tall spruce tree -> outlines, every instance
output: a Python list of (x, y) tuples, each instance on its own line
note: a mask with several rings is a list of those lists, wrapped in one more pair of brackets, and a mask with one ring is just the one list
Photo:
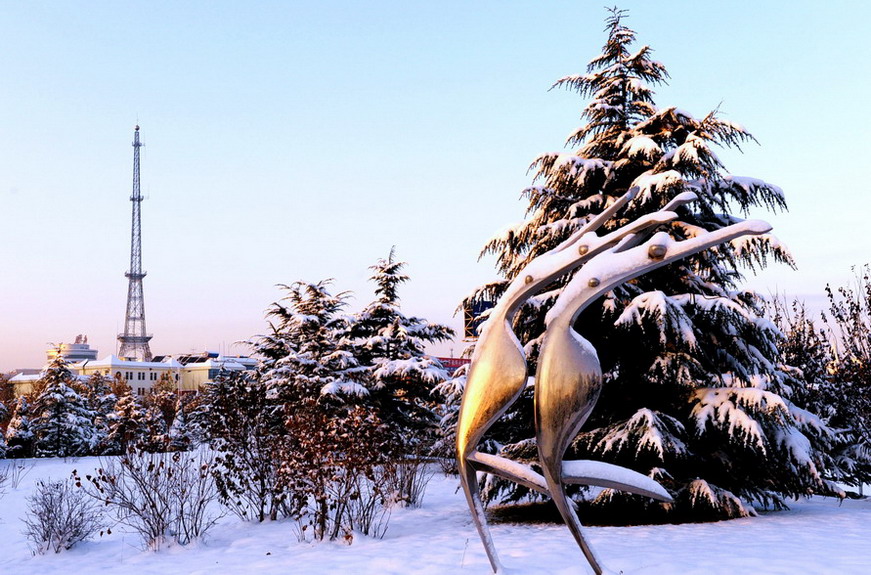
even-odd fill
[(26, 396), (19, 396), (15, 402), (10, 421), (5, 433), (7, 448), (7, 457), (28, 458), (33, 456), (33, 447), (34, 437), (31, 422), (31, 412), (30, 403)]
[(287, 293), (286, 297), (272, 305), (267, 313), (270, 320), (271, 334), (258, 338), (254, 348), (264, 360), (259, 371), (259, 381), (269, 389), (269, 396), (281, 410), (304, 398), (325, 399), (341, 404), (350, 398), (368, 395), (368, 390), (364, 384), (366, 369), (359, 364), (354, 351), (354, 346), (348, 335), (349, 318), (340, 313), (346, 305), (347, 293), (331, 294), (329, 290), (330, 281), (326, 280), (316, 283), (297, 282), (289, 286), (281, 286)]
[(94, 414), (94, 421), (96, 448), (94, 452), (101, 453), (105, 448), (109, 431), (110, 420), (114, 411), (117, 398), (111, 388), (111, 380), (96, 372), (89, 379), (84, 388), (84, 394), (88, 407)]
[[(735, 517), (753, 513), (752, 503), (782, 505), (783, 497), (830, 490), (821, 473), (826, 460), (810, 428), (780, 394), (789, 374), (778, 365), (777, 328), (762, 317), (761, 297), (739, 289), (743, 269), (761, 266), (771, 259), (791, 264), (791, 257), (771, 235), (736, 240), (670, 265), (619, 286), (583, 312), (574, 328), (597, 348), (604, 375), (604, 389), (595, 409), (565, 458), (590, 458), (613, 462), (659, 477), (676, 497), (669, 517)], [(574, 152), (541, 154), (532, 164), (533, 184), (523, 192), (528, 202), (526, 220), (486, 244), (481, 255), (493, 254), (502, 280), (480, 287), (465, 303), (494, 299), (530, 260), (553, 248), (633, 186), (639, 189), (635, 199), (599, 233), (604, 233), (662, 207), (679, 192), (694, 192), (699, 200), (678, 209), (678, 220), (660, 227), (678, 240), (727, 226), (754, 208), (786, 209), (781, 189), (758, 179), (728, 175), (713, 147), (737, 148), (755, 139), (743, 127), (720, 118), (715, 110), (700, 119), (676, 107), (657, 108), (652, 88), (668, 78), (665, 66), (651, 59), (650, 47), (634, 48), (635, 32), (624, 25), (625, 12), (613, 8), (606, 24), (607, 43), (583, 74), (564, 77), (553, 84), (590, 98), (581, 115), (585, 123), (567, 138)], [(536, 457), (532, 424), (532, 389), (528, 389), (490, 436), (508, 456), (532, 459)], [(514, 326), (533, 371), (546, 313), (569, 278), (560, 278), (523, 306)], [(639, 514), (646, 501), (605, 491), (596, 501), (605, 506), (630, 505)], [(525, 490), (497, 482), (489, 495), (520, 497)], [(657, 504), (648, 511), (664, 514)]]
[(369, 403), (378, 407), (381, 419), (390, 426), (398, 438), (402, 438), (412, 449), (421, 448), (420, 440), (431, 445), (437, 419), (434, 412), (435, 398), (431, 395), (434, 387), (447, 379), (449, 375), (438, 360), (425, 353), (425, 345), (450, 339), (453, 333), (450, 328), (416, 317), (408, 317), (401, 312), (399, 287), (410, 279), (402, 272), (407, 263), (396, 260), (393, 247), (386, 259), (381, 259), (369, 268), (374, 272), (370, 279), (376, 286), (375, 299), (353, 318), (350, 334), (357, 345), (357, 353), (360, 363), (369, 368), (368, 385), (370, 392)]
[(68, 368), (65, 359), (58, 353), (45, 370), (37, 387), (41, 390), (33, 402), (31, 426), (34, 436), (34, 450), (36, 456), (59, 457), (77, 456), (90, 454), (96, 446), (98, 439), (97, 431), (94, 425), (95, 412), (89, 408), (87, 400), (75, 389), (81, 387), (75, 383), (75, 377)]
[(131, 447), (137, 444), (145, 432), (145, 414), (143, 408), (133, 395), (131, 387), (124, 380), (117, 380), (112, 388), (117, 398), (113, 412), (108, 418), (108, 432), (102, 452), (107, 455), (126, 454)]

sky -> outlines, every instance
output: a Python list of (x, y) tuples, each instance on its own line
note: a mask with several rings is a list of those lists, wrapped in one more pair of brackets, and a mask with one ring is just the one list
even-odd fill
[[(464, 295), (495, 276), (492, 259), (477, 260), (485, 240), (524, 217), (520, 191), (531, 182), (526, 167), (542, 152), (561, 151), (586, 102), (576, 94), (548, 89), (559, 77), (582, 72), (604, 43), (604, 3), (583, 0), (544, 2), (339, 2), (49, 2), (0, 2), (0, 371), (43, 365), (46, 347), (86, 334), (103, 357), (116, 351), (116, 335), (123, 330), (129, 264), (133, 126), (141, 125), (142, 243), (146, 315), (153, 353), (247, 352), (238, 342), (267, 331), (263, 311), (283, 294), (275, 285), (334, 278), (335, 291), (352, 290), (349, 312), (360, 308), (373, 298), (369, 267), (394, 247), (412, 279), (401, 292), (404, 313), (462, 328), (455, 310)], [(798, 262), (797, 271), (778, 264), (746, 283), (762, 293), (785, 293), (821, 306), (825, 284), (842, 285), (852, 280), (851, 268), (871, 261), (866, 234), (869, 190), (866, 166), (871, 61), (866, 57), (871, 6), (857, 2), (650, 2), (635, 0), (619, 3), (630, 12), (627, 22), (670, 72), (669, 84), (655, 89), (657, 106), (675, 105), (700, 117), (718, 106), (723, 117), (745, 126), (760, 142), (719, 154), (730, 173), (764, 179), (785, 189), (788, 214), (751, 213), (771, 222)], [(461, 353), (459, 340), (432, 351), (446, 355)]]

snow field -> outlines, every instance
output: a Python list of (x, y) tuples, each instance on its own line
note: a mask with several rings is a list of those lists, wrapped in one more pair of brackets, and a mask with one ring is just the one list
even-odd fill
[[(379, 575), (489, 574), (489, 565), (473, 525), (456, 478), (436, 475), (430, 483), (421, 509), (395, 509), (386, 536), (380, 540), (357, 536), (351, 545), (335, 542), (299, 543), (292, 522), (245, 523), (230, 514), (222, 519), (205, 540), (185, 547), (168, 547), (157, 552), (143, 551), (137, 537), (117, 525), (111, 534), (96, 538), (58, 555), (32, 556), (22, 533), (27, 498), (38, 479), (63, 479), (74, 469), (84, 472), (98, 465), (98, 458), (28, 460), (35, 464), (16, 490), (8, 487), (0, 502), (0, 575), (88, 575), (124, 573), (140, 575), (330, 574)], [(639, 575), (733, 575), (746, 573), (772, 575), (863, 575), (871, 571), (871, 549), (868, 531), (871, 526), (871, 501), (846, 501), (840, 505), (834, 499), (818, 498), (790, 503), (792, 510), (719, 523), (625, 527), (587, 527), (587, 536), (605, 565), (616, 573)], [(509, 575), (585, 575), (591, 572), (564, 525), (492, 525), (495, 541)]]

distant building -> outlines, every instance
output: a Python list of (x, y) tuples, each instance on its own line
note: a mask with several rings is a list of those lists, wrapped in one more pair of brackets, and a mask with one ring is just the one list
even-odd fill
[(166, 373), (176, 385), (180, 393), (194, 393), (200, 391), (205, 384), (211, 382), (222, 371), (236, 371), (253, 370), (257, 363), (255, 359), (241, 356), (224, 356), (209, 351), (199, 354), (170, 355), (156, 356), (149, 362), (140, 362), (121, 359), (113, 355), (99, 361), (70, 365), (71, 370), (84, 375), (99, 373), (105, 376), (124, 380), (132, 389), (135, 395), (146, 395)]
[[(195, 391), (201, 389), (205, 384), (214, 380), (221, 371), (239, 371), (254, 370), (257, 365), (257, 359), (243, 356), (223, 356), (216, 352), (207, 351), (197, 354), (187, 354), (174, 356), (175, 361), (179, 362), (182, 366), (181, 370), (184, 389)], [(154, 357), (155, 361), (165, 356)]]
[(447, 371), (448, 371), (449, 375), (453, 376), (457, 369), (461, 367), (470, 363), (470, 359), (464, 358), (451, 358), (437, 357), (438, 360)]
[[(70, 364), (92, 361), (97, 358), (98, 350), (90, 348), (87, 342), (87, 336), (79, 334), (72, 343), (62, 343), (46, 350), (47, 363), (51, 363), (56, 357), (61, 356)], [(31, 393), (34, 384), (42, 375), (43, 370), (37, 369), (19, 369), (14, 371), (14, 376), (9, 379), (14, 386), (14, 391), (16, 395)]]
[(174, 382), (180, 391), (187, 391), (184, 387), (181, 374), (182, 364), (169, 358), (165, 361), (138, 362), (122, 359), (113, 354), (97, 361), (86, 361), (69, 365), (70, 370), (80, 375), (87, 376), (98, 374), (123, 381), (131, 387), (133, 394), (141, 396), (147, 394), (151, 389), (161, 378), (165, 373)]
[[(194, 393), (200, 391), (205, 384), (211, 382), (222, 371), (239, 371), (256, 369), (257, 359), (241, 356), (225, 356), (212, 352), (205, 352), (200, 354), (167, 355), (154, 357), (149, 363), (122, 359), (114, 355), (110, 355), (100, 360), (88, 359), (69, 364), (68, 368), (82, 380), (86, 380), (94, 374), (99, 374), (108, 378), (121, 380), (130, 386), (135, 395), (142, 396), (150, 392), (154, 385), (166, 374), (175, 385), (179, 393)], [(20, 373), (11, 378), (16, 395), (26, 394), (33, 390), (33, 385), (42, 375), (41, 370), (25, 370), (30, 373)], [(72, 346), (87, 344), (68, 344)]]
[(47, 362), (49, 363), (55, 359), (58, 355), (62, 356), (67, 362), (72, 363), (87, 361), (96, 360), (98, 356), (98, 350), (90, 348), (86, 336), (79, 334), (75, 339), (75, 343), (62, 343), (57, 346), (46, 350)]
[[(13, 386), (13, 392), (15, 396), (25, 395), (32, 392), (35, 384), (43, 375), (43, 370), (22, 369), (14, 376), (8, 380)], [(81, 380), (87, 380), (86, 376), (76, 376)]]

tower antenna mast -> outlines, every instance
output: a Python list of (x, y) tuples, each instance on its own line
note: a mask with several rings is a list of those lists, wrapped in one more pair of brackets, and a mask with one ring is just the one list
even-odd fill
[(139, 126), (135, 125), (134, 140), (132, 144), (134, 149), (133, 182), (133, 190), (130, 199), (132, 203), (132, 220), (131, 243), (130, 270), (124, 275), (129, 279), (124, 332), (118, 335), (120, 345), (119, 356), (123, 359), (145, 362), (152, 359), (149, 343), (152, 336), (146, 333), (145, 311), (142, 279), (147, 275), (142, 271), (141, 244), (141, 207), (142, 197), (140, 191), (140, 147)]

